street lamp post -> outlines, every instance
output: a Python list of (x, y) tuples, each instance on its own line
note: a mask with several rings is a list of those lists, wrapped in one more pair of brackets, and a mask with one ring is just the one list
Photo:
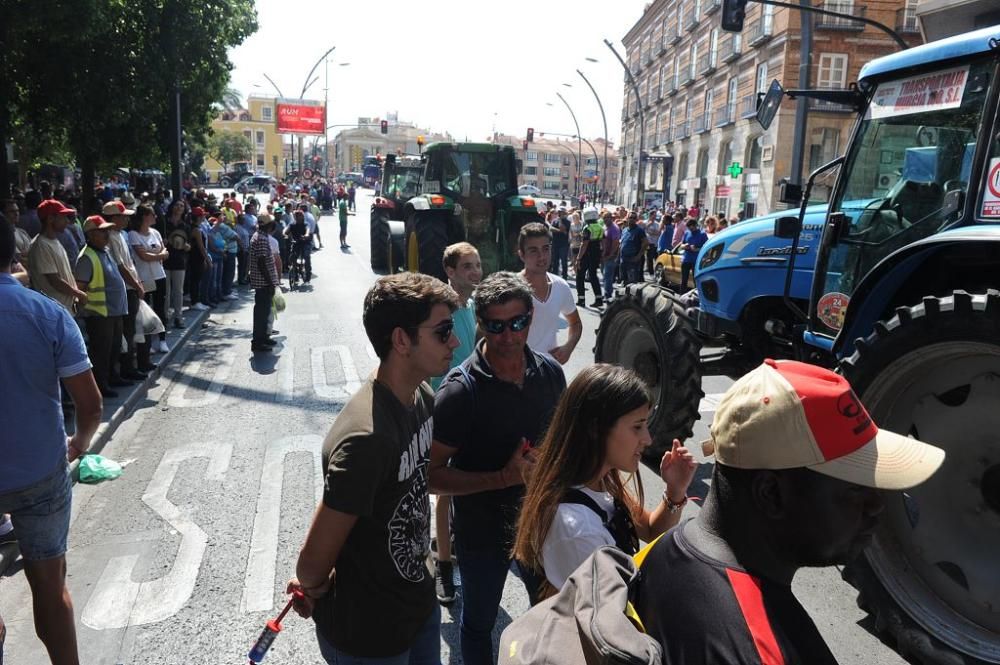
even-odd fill
[(638, 144), (637, 167), (638, 186), (637, 187), (637, 203), (642, 204), (644, 192), (643, 163), (643, 158), (645, 131), (645, 125), (644, 110), (642, 105), (642, 101), (637, 83), (630, 69), (609, 40), (604, 39), (604, 42), (614, 55), (623, 68), (632, 87), (637, 103), (639, 118), (639, 139)]
[(582, 136), (578, 122), (574, 112), (564, 97), (558, 91), (556, 94), (566, 107), (572, 118), (576, 127), (578, 138), (577, 165), (576, 190), (574, 195), (580, 196), (580, 184), (581, 174), (579, 165), (582, 163), (582, 143), (579, 137)]
[(576, 170), (579, 174), (579, 167), (580, 163), (578, 158), (577, 153), (573, 152), (571, 148), (562, 144), (562, 143), (557, 140), (556, 142), (557, 146), (568, 152), (574, 159), (576, 166)]
[[(605, 194), (608, 190), (607, 188), (608, 146), (608, 130), (606, 118), (602, 103), (593, 86), (580, 69), (575, 70), (585, 82), (593, 94), (598, 104), (602, 119), (604, 132), (604, 148), (602, 178), (601, 177), (602, 186), (602, 190)], [(588, 61), (597, 62), (594, 58), (587, 58)]]

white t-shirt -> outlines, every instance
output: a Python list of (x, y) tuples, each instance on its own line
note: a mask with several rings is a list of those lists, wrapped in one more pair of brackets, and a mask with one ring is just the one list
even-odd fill
[(527, 342), (529, 348), (537, 352), (546, 353), (557, 347), (557, 332), (560, 327), (559, 321), (560, 315), (565, 316), (576, 311), (576, 305), (572, 290), (567, 282), (557, 275), (547, 274), (550, 284), (548, 298), (543, 302), (532, 296), (534, 309)]
[(146, 261), (140, 257), (134, 248), (141, 248), (148, 252), (155, 254), (159, 252), (165, 247), (160, 233), (154, 228), (150, 228), (148, 234), (144, 235), (134, 229), (128, 233), (128, 242), (133, 251), (133, 259), (139, 279), (145, 284), (167, 277), (161, 261)]
[[(595, 512), (588, 506), (577, 504), (562, 503), (558, 507), (542, 547), (542, 562), (547, 580), (556, 590), (561, 589), (568, 577), (594, 552), (601, 547), (608, 545), (615, 546), (615, 541)], [(610, 519), (614, 512), (614, 502), (612, 496), (605, 492), (596, 492), (583, 486), (576, 487), (602, 507)]]

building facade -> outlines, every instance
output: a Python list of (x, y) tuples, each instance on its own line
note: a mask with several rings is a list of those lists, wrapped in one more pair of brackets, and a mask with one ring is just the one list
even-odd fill
[[(723, 0), (655, 0), (624, 38), (628, 65), (638, 85), (639, 101), (626, 76), (622, 115), (621, 186), (627, 203), (634, 202), (638, 181), (637, 159), (640, 131), (644, 138), (644, 188), (656, 196), (730, 216), (742, 211), (749, 217), (785, 207), (778, 200), (778, 183), (791, 175), (796, 101), (785, 99), (770, 129), (764, 132), (754, 118), (758, 94), (765, 92), (774, 78), (786, 88), (798, 88), (802, 16), (814, 23), (809, 87), (846, 88), (866, 62), (899, 49), (884, 32), (859, 22), (749, 2), (742, 34), (721, 31), (718, 14)], [(856, 118), (849, 108), (811, 100), (805, 135), (804, 174), (840, 155)], [(852, 16), (864, 16), (895, 28), (912, 45), (922, 43), (914, 14), (915, 0), (889, 0), (870, 5), (857, 0), (824, 0), (813, 5)], [(646, 123), (640, 124), (637, 102), (642, 103)]]
[[(279, 177), (283, 176), (285, 160), (283, 136), (276, 131), (275, 107), (276, 97), (261, 95), (250, 95), (247, 100), (247, 108), (234, 111), (223, 111), (210, 125), (215, 133), (230, 132), (242, 134), (249, 139), (252, 147), (250, 162), (252, 171)], [(212, 181), (216, 181), (223, 170), (223, 165), (211, 157), (206, 157), (204, 168)]]
[(995, 0), (918, 0), (915, 13), (920, 25), (925, 41), (933, 41), (954, 35), (1000, 24), (1000, 4)]
[[(534, 139), (524, 150), (524, 138), (501, 134), (494, 135), (492, 142), (515, 147), (517, 158), (522, 161), (522, 171), (518, 179), (518, 185), (529, 185), (539, 188), (543, 195), (555, 198), (565, 194), (569, 196), (581, 191), (591, 195), (603, 190), (605, 144), (603, 138), (585, 139), (581, 144), (574, 139), (545, 136), (542, 132), (535, 132)], [(607, 189), (609, 199), (614, 200), (618, 181), (619, 159), (613, 143), (608, 142), (607, 152)]]
[(355, 172), (360, 171), (365, 157), (390, 154), (418, 154), (417, 136), (423, 136), (425, 144), (442, 141), (452, 141), (450, 134), (435, 132), (417, 127), (414, 123), (398, 121), (398, 114), (388, 113), (385, 119), (387, 123), (387, 134), (381, 134), (381, 123), (383, 119), (378, 117), (371, 118), (365, 117), (358, 118), (357, 127), (342, 129), (328, 145), (330, 163), (334, 165), (338, 173)]

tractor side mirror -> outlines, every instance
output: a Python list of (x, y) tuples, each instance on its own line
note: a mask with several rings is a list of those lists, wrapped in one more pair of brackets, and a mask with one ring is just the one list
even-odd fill
[(515, 159), (515, 168), (517, 176), (522, 174), (523, 166), (523, 161), (520, 159)]
[(797, 237), (801, 231), (802, 225), (799, 217), (785, 216), (777, 219), (775, 222), (773, 235), (778, 238), (785, 239), (793, 239)]
[(756, 113), (756, 118), (761, 127), (766, 131), (770, 127), (779, 108), (784, 94), (784, 90), (780, 83), (775, 78), (771, 83), (769, 88), (758, 106)]
[(947, 218), (962, 208), (964, 204), (965, 192), (961, 189), (953, 189), (945, 194), (942, 206), (941, 213), (943, 218)]

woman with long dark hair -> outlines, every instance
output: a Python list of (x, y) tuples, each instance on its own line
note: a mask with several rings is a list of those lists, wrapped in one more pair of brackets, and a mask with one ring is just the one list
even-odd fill
[(643, 489), (638, 470), (643, 451), (652, 443), (647, 424), (652, 398), (642, 380), (631, 370), (607, 364), (594, 364), (581, 371), (563, 393), (540, 449), (521, 509), (513, 554), (517, 561), (544, 576), (550, 587), (542, 596), (552, 595), (590, 554), (604, 545), (615, 545), (629, 553), (636, 553), (639, 539), (648, 543), (678, 523), (697, 464), (688, 450), (675, 439), (671, 450), (664, 454), (658, 471), (666, 486), (660, 504), (651, 511), (645, 510)]

